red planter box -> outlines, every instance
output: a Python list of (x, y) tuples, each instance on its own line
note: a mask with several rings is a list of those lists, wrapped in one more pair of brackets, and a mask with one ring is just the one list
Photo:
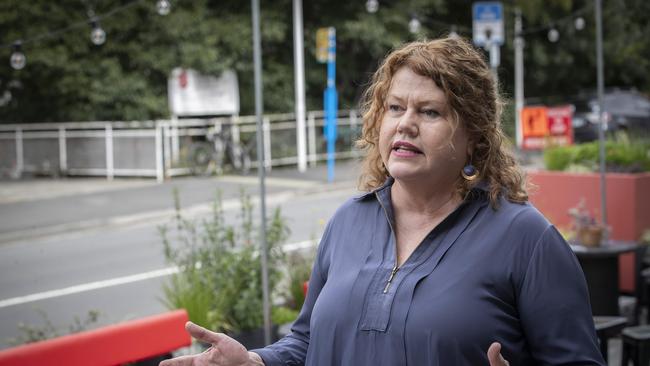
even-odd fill
[[(569, 228), (572, 223), (571, 218), (566, 211), (575, 206), (584, 197), (586, 207), (600, 219), (600, 175), (595, 173), (584, 173), (578, 174), (561, 172), (541, 171), (529, 171), (528, 176), (529, 182), (538, 187), (530, 190), (530, 201), (553, 223), (560, 228)], [(650, 173), (628, 174), (606, 173), (607, 223), (611, 229), (610, 238), (618, 240), (637, 241), (645, 229), (650, 229)], [(635, 288), (634, 263), (634, 254), (625, 254), (620, 257), (620, 269), (619, 286), (622, 291), (633, 292)]]

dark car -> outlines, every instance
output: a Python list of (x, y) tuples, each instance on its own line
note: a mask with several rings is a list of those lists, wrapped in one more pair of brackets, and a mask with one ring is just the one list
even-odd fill
[[(635, 91), (613, 90), (605, 93), (603, 97), (604, 112), (603, 116), (604, 128), (608, 136), (618, 131), (627, 131), (631, 137), (641, 137), (650, 138), (650, 98)], [(577, 97), (573, 100), (574, 112), (572, 122), (575, 142), (586, 142), (598, 139), (598, 99), (595, 94)]]

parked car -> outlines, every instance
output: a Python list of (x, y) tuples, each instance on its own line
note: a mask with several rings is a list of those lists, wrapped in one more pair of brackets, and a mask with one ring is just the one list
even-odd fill
[[(619, 131), (627, 131), (635, 137), (650, 137), (650, 98), (636, 91), (612, 90), (605, 93), (603, 97), (604, 110), (603, 115), (604, 129), (608, 135)], [(575, 142), (586, 142), (598, 139), (598, 115), (599, 111), (598, 98), (594, 93), (589, 95), (576, 97), (571, 101), (574, 108), (572, 123)]]

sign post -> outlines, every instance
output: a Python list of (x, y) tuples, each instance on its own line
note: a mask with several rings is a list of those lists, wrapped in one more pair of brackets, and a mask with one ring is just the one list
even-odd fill
[(500, 47), (504, 42), (503, 8), (501, 2), (475, 2), (472, 7), (473, 19), (473, 41), (475, 45), (483, 47), (489, 52), (490, 60), (490, 65), (496, 78), (497, 74), (496, 70), (500, 63)]
[[(327, 28), (320, 28), (317, 32), (317, 57), (319, 62), (327, 62), (327, 86), (324, 92), (324, 99), (325, 121), (324, 135), (327, 142), (327, 155), (328, 177), (328, 182), (333, 182), (334, 178), (335, 156), (335, 145), (337, 138), (337, 121), (338, 97), (335, 85), (336, 65), (336, 31), (332, 26)], [(322, 52), (325, 48), (327, 52)]]

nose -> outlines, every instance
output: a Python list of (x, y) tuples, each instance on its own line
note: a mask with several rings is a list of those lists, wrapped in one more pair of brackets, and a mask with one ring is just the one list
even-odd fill
[(397, 132), (405, 135), (412, 136), (417, 135), (418, 131), (417, 120), (417, 114), (414, 110), (409, 108), (402, 116), (398, 123), (397, 128)]

